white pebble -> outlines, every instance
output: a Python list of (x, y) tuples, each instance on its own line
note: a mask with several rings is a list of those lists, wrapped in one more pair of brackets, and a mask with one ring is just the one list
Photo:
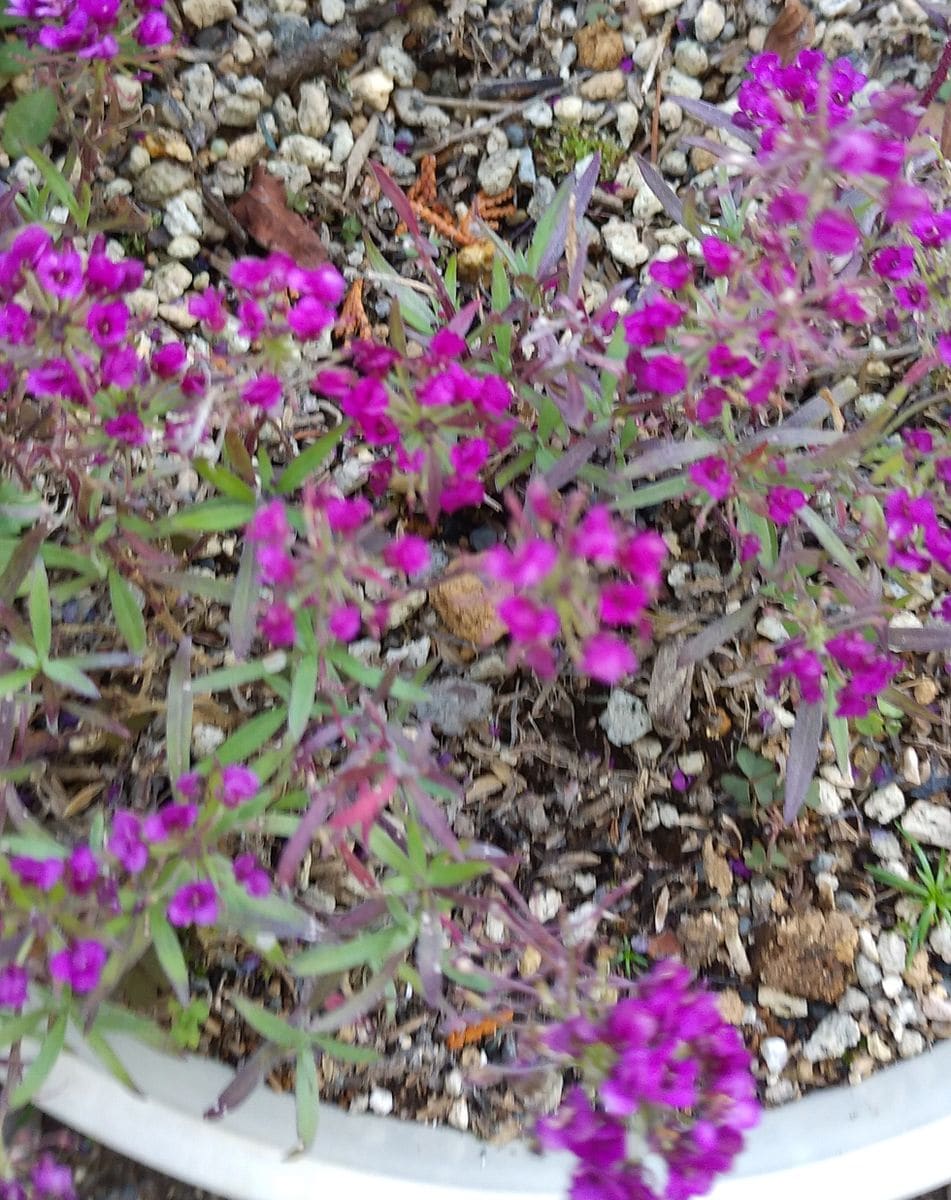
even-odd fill
[(357, 99), (361, 100), (374, 110), (381, 112), (386, 110), (394, 85), (394, 81), (385, 71), (379, 68), (375, 68), (351, 78), (350, 83), (350, 89), (353, 96)]
[(345, 0), (321, 0), (320, 9), (321, 20), (326, 24), (331, 26), (340, 23), (344, 18), (346, 14), (346, 5)]
[(784, 1070), (789, 1058), (789, 1049), (785, 1041), (779, 1037), (770, 1037), (763, 1039), (760, 1048), (760, 1053), (770, 1075), (777, 1076)]
[(726, 20), (726, 14), (722, 5), (716, 0), (704, 0), (697, 12), (694, 22), (694, 30), (697, 40), (703, 44), (709, 44), (716, 40), (723, 30)]
[(614, 259), (622, 265), (631, 268), (642, 265), (649, 258), (649, 251), (640, 240), (637, 227), (617, 218), (612, 218), (606, 222), (601, 231), (604, 244)]
[(864, 811), (869, 818), (881, 824), (887, 824), (895, 819), (905, 811), (906, 803), (902, 790), (896, 783), (892, 782), (872, 793), (864, 806)]
[(331, 110), (325, 83), (322, 80), (318, 82), (303, 82), (300, 86), (300, 97), (297, 112), (298, 123), (301, 133), (314, 138), (323, 138), (331, 127)]
[(394, 1102), (392, 1092), (388, 1089), (380, 1087), (376, 1087), (371, 1090), (369, 1098), (369, 1107), (371, 1111), (377, 1115), (384, 1116), (388, 1115), (393, 1112)]
[(650, 717), (642, 700), (631, 693), (621, 688), (613, 688), (604, 711), (599, 719), (599, 723), (611, 744), (618, 747), (630, 745), (651, 731)]

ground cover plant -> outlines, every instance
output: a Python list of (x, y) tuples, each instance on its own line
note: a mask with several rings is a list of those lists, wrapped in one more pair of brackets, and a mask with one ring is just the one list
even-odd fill
[[(575, 1154), (574, 1198), (702, 1195), (732, 1162), (759, 1113), (747, 1050), (703, 987), (672, 961), (625, 971), (598, 952), (612, 908), (634, 885), (626, 880), (552, 923), (519, 890), (517, 856), (456, 833), (449, 815), (461, 789), (426, 719), (430, 669), (367, 666), (354, 651), (361, 636), (383, 636), (422, 585), (462, 581), (520, 672), (543, 681), (587, 679), (612, 688), (638, 674), (671, 551), (652, 516), (674, 500), (723, 540), (747, 599), (678, 648), (678, 669), (703, 660), (763, 615), (782, 624), (775, 662), (752, 665), (795, 713), (782, 783), (750, 755), (735, 782), (766, 809), (781, 791), (785, 822), (801, 816), (827, 735), (846, 774), (854, 730), (915, 711), (898, 682), (910, 656), (951, 647), (951, 461), (946, 422), (951, 346), (948, 287), (949, 168), (933, 139), (918, 137), (923, 99), (908, 88), (877, 89), (849, 61), (803, 50), (788, 64), (771, 52), (752, 59), (733, 119), (695, 100), (696, 115), (730, 134), (713, 191), (676, 197), (645, 161), (641, 172), (691, 240), (595, 304), (585, 302), (585, 215), (601, 166), (596, 156), (569, 178), (525, 245), (484, 230), (494, 249), (489, 275), (465, 299), (454, 262), (444, 267), (411, 202), (381, 167), (374, 178), (405, 228), (419, 278), (369, 255), (393, 301), (388, 341), (334, 336), (347, 288), (338, 270), (278, 253), (242, 258), (188, 305), (196, 333), (186, 339), (131, 310), (145, 267), (92, 226), (87, 184), (122, 72), (159, 70), (172, 31), (159, 5), (96, 0), (70, 7), (16, 0), (5, 9), (16, 63), (38, 83), (6, 111), (4, 146), (35, 161), (44, 187), (3, 198), (0, 252), (0, 627), (0, 764), (2, 771), (0, 1034), (8, 1059), (0, 1113), (26, 1107), (76, 1033), (123, 1079), (110, 1033), (189, 1045), (195, 960), (212, 945), (240, 943), (260, 971), (294, 980), (291, 1013), (239, 996), (234, 1007), (262, 1040), (215, 1108), (224, 1113), (284, 1059), (293, 1063), (300, 1146), (315, 1138), (321, 1058), (358, 1062), (370, 1055), (352, 1030), (406, 986), (425, 999), (449, 1036), (502, 1011), (517, 1035), (512, 1075), (554, 1066), (571, 1080), (559, 1110), (537, 1122), (538, 1143)], [(36, 780), (51, 743), (92, 734), (114, 748), (156, 720), (161, 754), (125, 786), (90, 780), (82, 825), (39, 804)], [(871, 338), (900, 374), (873, 414), (846, 428), (835, 385), (869, 359)], [(68, 1196), (72, 1183), (53, 1158), (12, 1147), (3, 1160), (3, 1196)], [(446, 563), (439, 534), (446, 521), (494, 504), (501, 536)], [(353, 903), (330, 913), (313, 906), (299, 880), (316, 857), (345, 873)], [(336, 413), (337, 422), (297, 454), (285, 426), (308, 390)], [(212, 668), (181, 619), (190, 604), (217, 610), (228, 662)], [(164, 977), (177, 1017), (157, 1021), (133, 1002), (134, 982), (149, 965)], [(196, 751), (196, 716), (227, 704), (236, 715), (218, 745)], [(944, 903), (924, 859), (920, 885), (922, 938)], [(126, 703), (144, 677), (164, 681), (159, 712)], [(202, 496), (184, 503), (178, 483), (190, 470)], [(360, 460), (357, 483), (343, 488), (338, 465)], [(61, 166), (46, 149), (50, 136), (69, 147)]]

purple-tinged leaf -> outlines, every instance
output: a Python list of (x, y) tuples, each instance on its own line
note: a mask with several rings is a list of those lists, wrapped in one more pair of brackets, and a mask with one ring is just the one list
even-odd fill
[(230, 606), (228, 623), (231, 646), (236, 662), (245, 662), (250, 651), (256, 628), (256, 611), (259, 598), (258, 572), (255, 541), (248, 537), (243, 547), (234, 584), (233, 598)]
[(589, 436), (576, 441), (542, 477), (548, 489), (553, 492), (559, 491), (568, 484), (574, 481), (583, 467), (589, 462), (597, 447), (595, 439)]
[(675, 470), (717, 453), (719, 445), (716, 441), (698, 439), (684, 442), (667, 442), (638, 455), (623, 472), (624, 477), (632, 480), (655, 475), (671, 470)]
[[(564, 194), (557, 196), (554, 202), (557, 207), (557, 218), (539, 259), (537, 268), (533, 273), (536, 279), (543, 280), (555, 270), (564, 252), (568, 234), (568, 224), (573, 212), (575, 224), (579, 226), (589, 204), (596, 185), (600, 169), (600, 154), (595, 154), (580, 176), (566, 181)], [(572, 194), (574, 198), (573, 206), (568, 200)]]
[(423, 997), (430, 1006), (437, 1009), (441, 1007), (443, 1002), (443, 975), (441, 965), (443, 945), (443, 933), (437, 914), (428, 908), (421, 911), (415, 953), (415, 962), (422, 986)]
[(634, 156), (645, 184), (661, 205), (667, 216), (679, 226), (685, 226), (685, 216), (683, 204), (658, 170), (639, 154)]
[(785, 427), (798, 427), (820, 425), (832, 415), (829, 403), (820, 396), (814, 396), (807, 402), (795, 410), (783, 423)]
[(758, 139), (756, 135), (735, 125), (731, 114), (725, 112), (716, 106), (705, 101), (688, 97), (671, 95), (670, 98), (680, 105), (683, 110), (706, 125), (726, 132), (753, 149), (758, 147)]
[(941, 622), (927, 625), (920, 628), (909, 628), (893, 626), (888, 626), (887, 637), (889, 648), (898, 651), (908, 651), (922, 653), (939, 650), (943, 651), (951, 649), (951, 623)]
[(278, 1048), (269, 1044), (265, 1044), (237, 1069), (231, 1081), (221, 1092), (212, 1106), (203, 1114), (205, 1119), (213, 1120), (222, 1118), (246, 1100), (263, 1081), (266, 1075), (284, 1056)]
[(824, 707), (821, 702), (811, 703), (800, 703), (796, 715), (796, 720), (790, 738), (786, 772), (783, 816), (788, 825), (795, 820), (804, 803), (816, 769), (824, 720)]
[(758, 598), (754, 597), (745, 602), (739, 609), (716, 620), (685, 642), (680, 651), (677, 661), (678, 668), (685, 668), (704, 659), (730, 639), (743, 630), (752, 618), (759, 604)]
[(743, 450), (756, 446), (765, 445), (785, 446), (794, 448), (806, 446), (833, 445), (841, 441), (843, 435), (835, 431), (812, 428), (795, 428), (784, 426), (765, 430), (749, 438), (744, 438), (740, 444)]
[(371, 161), (370, 166), (381, 190), (409, 231), (420, 258), (421, 265), (437, 294), (445, 317), (449, 320), (454, 312), (454, 307), (441, 275), (434, 262), (434, 247), (423, 235), (416, 216), (406, 195), (381, 165)]

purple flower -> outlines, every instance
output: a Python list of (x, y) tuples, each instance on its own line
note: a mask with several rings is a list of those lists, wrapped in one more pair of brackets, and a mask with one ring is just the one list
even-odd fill
[(83, 995), (93, 991), (98, 984), (108, 956), (105, 947), (95, 939), (81, 939), (70, 944), (67, 948), (52, 955), (49, 961), (49, 971), (53, 979), (64, 984), (68, 984), (76, 994)]
[(73, 1182), (72, 1170), (67, 1165), (60, 1163), (49, 1153), (44, 1153), (34, 1165), (31, 1174), (31, 1180), (37, 1200), (76, 1200), (76, 1193)]
[(58, 883), (64, 871), (64, 861), (58, 858), (50, 858), (41, 860), (23, 856), (10, 856), (9, 861), (10, 867), (22, 884), (48, 893)]
[(627, 642), (612, 634), (606, 633), (598, 633), (590, 637), (583, 643), (580, 667), (583, 672), (595, 680), (610, 685), (617, 683), (637, 668), (637, 658)]
[(78, 896), (83, 896), (92, 891), (100, 877), (100, 866), (96, 857), (87, 845), (79, 845), (74, 849), (66, 863), (66, 886), (71, 893)]
[(10, 1008), (18, 1010), (25, 1004), (28, 992), (29, 977), (27, 971), (21, 966), (11, 963), (0, 969), (0, 1008)]
[(221, 772), (221, 781), (218, 795), (222, 803), (229, 808), (233, 808), (241, 803), (255, 797), (260, 787), (260, 780), (253, 770), (243, 765), (233, 764), (224, 767)]
[(198, 815), (198, 806), (194, 804), (170, 804), (146, 817), (143, 827), (144, 839), (153, 844), (164, 842), (170, 835), (186, 831), (195, 825)]
[(197, 881), (185, 885), (176, 892), (169, 903), (167, 910), (168, 919), (174, 926), (183, 927), (194, 925), (212, 925), (217, 921), (219, 908), (217, 895), (213, 885), (206, 881)]
[(234, 860), (233, 867), (234, 876), (237, 882), (243, 885), (248, 895), (252, 897), (262, 897), (268, 895), (270, 890), (270, 881), (267, 873), (260, 864), (256, 856), (250, 853), (245, 853), (240, 855)]
[(93, 304), (86, 315), (86, 327), (96, 345), (103, 349), (116, 346), (123, 340), (127, 333), (129, 313), (124, 303), (118, 300), (103, 304)]
[(733, 485), (733, 477), (728, 463), (723, 459), (717, 456), (709, 456), (692, 465), (688, 472), (691, 480), (695, 485), (703, 489), (715, 500), (724, 500), (731, 490)]
[(145, 867), (148, 860), (148, 846), (141, 838), (141, 823), (139, 817), (130, 811), (120, 810), (114, 814), (112, 832), (107, 844), (108, 849), (130, 874), (139, 874)]
[(811, 240), (815, 249), (835, 255), (843, 255), (851, 252), (859, 242), (860, 234), (852, 218), (836, 210), (826, 209), (818, 215), (812, 227)]

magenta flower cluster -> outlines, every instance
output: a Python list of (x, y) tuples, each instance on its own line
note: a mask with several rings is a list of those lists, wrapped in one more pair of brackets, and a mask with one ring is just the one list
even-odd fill
[(758, 1122), (759, 1114), (749, 1057), (738, 1031), (721, 1018), (711, 995), (692, 983), (689, 971), (678, 964), (666, 962), (655, 965), (637, 985), (636, 994), (621, 1000), (601, 1017), (573, 1016), (543, 1033), (543, 1046), (558, 1062), (575, 1064), (583, 1082), (571, 1088), (556, 1115), (539, 1120), (535, 1132), (544, 1147), (570, 1151), (578, 1160), (569, 1194), (575, 1200), (683, 1200), (707, 1192), (718, 1174), (727, 1170), (742, 1147), (744, 1134)]
[(154, 50), (173, 41), (172, 29), (164, 12), (164, 0), (134, 0), (134, 4), (117, 0), (6, 0), (6, 14), (26, 22), (18, 31), (28, 45), (37, 45), (54, 55), (74, 55), (81, 59), (110, 61), (120, 56), (120, 39), (131, 38), (140, 50)]
[(48, 1151), (38, 1156), (23, 1178), (0, 1179), (0, 1200), (79, 1200), (71, 1168), (58, 1160)]
[(481, 556), (477, 566), (492, 590), (501, 595), (496, 611), (510, 633), (513, 660), (524, 662), (542, 677), (552, 677), (557, 667), (556, 641), (564, 644), (572, 661), (583, 674), (606, 684), (614, 684), (637, 669), (637, 657), (631, 640), (650, 636), (647, 610), (660, 590), (667, 549), (660, 535), (625, 524), (604, 505), (591, 503), (585, 492), (577, 491), (563, 498), (539, 483), (528, 486), (524, 507), (509, 496), (511, 543), (494, 547)]
[[(836, 694), (836, 715), (845, 718), (866, 716), (874, 706), (876, 700), (891, 683), (898, 672), (900, 664), (896, 656), (882, 649), (856, 629), (827, 638), (823, 647), (831, 669), (842, 683)], [(785, 643), (779, 648), (777, 661), (771, 672), (767, 687), (768, 694), (777, 696), (785, 680), (795, 679), (802, 700), (807, 703), (819, 703), (824, 697), (826, 671), (820, 651), (807, 647), (801, 637)]]

